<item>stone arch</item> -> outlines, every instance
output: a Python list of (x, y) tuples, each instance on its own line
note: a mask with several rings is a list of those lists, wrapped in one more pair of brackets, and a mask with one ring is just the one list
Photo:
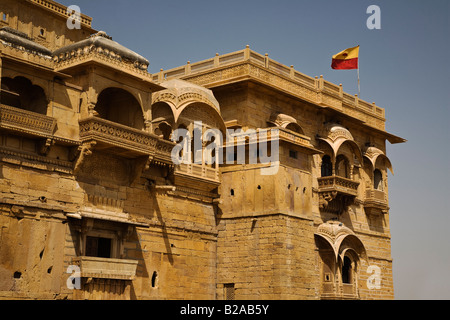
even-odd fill
[(184, 106), (177, 110), (176, 120), (176, 124), (188, 123), (192, 123), (195, 121), (201, 121), (204, 126), (208, 128), (212, 128), (219, 129), (224, 135), (226, 131), (226, 127), (224, 122), (219, 112), (215, 108), (211, 108), (210, 105), (199, 102), (192, 102)]
[(225, 133), (226, 127), (220, 113), (220, 107), (211, 90), (205, 88), (183, 80), (177, 79), (171, 79), (160, 84), (167, 89), (153, 93), (152, 98), (153, 103), (152, 107), (160, 105), (163, 101), (172, 111), (175, 128), (182, 123), (187, 126), (189, 125), (186, 120), (190, 122), (197, 121), (201, 121), (209, 127), (218, 129)]
[(282, 113), (277, 112), (273, 113), (272, 113), (269, 119), (268, 124), (273, 125), (287, 129), (300, 134), (304, 135), (304, 132), (302, 128), (294, 117)]
[(24, 78), (31, 82), (32, 85), (38, 86), (43, 90), (48, 102), (51, 101), (47, 98), (52, 94), (50, 94), (49, 85), (49, 81), (43, 78), (29, 74), (25, 76), (23, 72), (18, 72), (20, 71), (4, 68), (1, 75), (2, 79), (5, 78), (9, 78), (14, 79), (19, 77)]
[[(337, 148), (335, 155), (337, 156), (340, 152), (340, 151), (344, 146), (348, 146), (353, 152), (353, 153), (356, 157), (356, 158), (359, 162), (361, 165), (363, 162), (363, 155), (361, 150), (356, 142), (352, 140), (343, 140), (345, 141), (340, 141), (339, 143), (335, 145)], [(353, 163), (353, 159), (348, 159), (352, 161)]]
[(328, 221), (320, 225), (317, 229), (315, 236), (320, 238), (328, 243), (334, 254), (336, 261), (342, 260), (343, 256), (345, 252), (352, 249), (359, 258), (367, 259), (366, 249), (364, 245), (357, 235), (350, 229), (341, 222), (337, 221)]
[(132, 93), (124, 89), (117, 87), (108, 87), (100, 92), (97, 98), (97, 102), (94, 109), (97, 115), (102, 118), (110, 121), (134, 128), (141, 130), (145, 129), (144, 117), (141, 105)]
[(35, 112), (40, 114), (47, 115), (48, 99), (43, 88), (32, 83), (32, 81), (25, 77), (21, 76), (18, 76), (14, 78), (6, 77), (2, 77), (1, 81), (2, 97), (1, 103), (22, 109), (29, 111)]
[(328, 221), (319, 225), (314, 235), (318, 254), (320, 258), (321, 270), (322, 277), (321, 282), (321, 295), (332, 297), (341, 297), (342, 292), (345, 294), (357, 295), (358, 285), (358, 270), (362, 259), (368, 262), (366, 251), (364, 245), (352, 230), (348, 228), (341, 222), (332, 220), (334, 221)]
[(353, 168), (355, 165), (359, 165), (363, 163), (363, 155), (361, 150), (358, 145), (354, 140), (352, 135), (349, 130), (341, 125), (332, 123), (327, 125), (321, 133), (318, 138), (319, 143), (319, 147), (324, 151), (331, 156), (333, 165), (333, 172), (336, 172), (336, 168), (338, 156), (344, 153), (345, 148), (349, 148), (350, 153), (352, 154), (352, 158), (347, 157), (349, 163), (348, 174), (345, 176), (352, 179), (353, 175)]
[(167, 140), (170, 140), (171, 135), (175, 127), (175, 123), (173, 111), (172, 107), (166, 102), (161, 101), (152, 105), (151, 112), (151, 132)]
[[(393, 168), (391, 163), (389, 159), (382, 150), (379, 149), (375, 147), (368, 147), (364, 153), (364, 158), (365, 158), (370, 161), (369, 162), (371, 165), (372, 172), (373, 171), (377, 168), (384, 168), (384, 167), (390, 170), (393, 175), (394, 173)], [(384, 161), (384, 165), (381, 165), (380, 161)]]

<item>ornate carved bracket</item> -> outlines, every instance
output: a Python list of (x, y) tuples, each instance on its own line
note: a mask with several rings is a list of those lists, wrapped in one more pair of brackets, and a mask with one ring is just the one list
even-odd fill
[(49, 138), (48, 138), (44, 140), (40, 140), (38, 143), (38, 152), (40, 155), (47, 156), (50, 150), (51, 146), (55, 144), (55, 142), (53, 139)]
[(153, 156), (142, 156), (144, 157), (140, 157), (133, 160), (131, 160), (131, 170), (129, 183), (132, 184), (138, 179), (139, 179), (144, 171), (148, 170), (153, 159)]
[(86, 156), (92, 155), (93, 149), (97, 143), (96, 141), (91, 141), (86, 143), (85, 143), (77, 148), (73, 153), (72, 155), (77, 154), (77, 156), (75, 156), (74, 165), (74, 174), (77, 174), (82, 164), (85, 160)]

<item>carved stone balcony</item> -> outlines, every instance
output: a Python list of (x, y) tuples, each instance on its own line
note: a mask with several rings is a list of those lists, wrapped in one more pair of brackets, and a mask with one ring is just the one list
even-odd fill
[[(267, 132), (267, 140), (270, 141), (274, 139), (278, 139), (281, 141), (295, 145), (303, 149), (303, 152), (310, 154), (318, 154), (323, 152), (314, 148), (311, 142), (309, 137), (304, 135), (287, 129), (282, 127), (271, 127), (257, 130), (260, 132), (263, 130)], [(275, 136), (272, 136), (272, 132), (276, 132)]]
[(131, 280), (135, 277), (138, 261), (136, 260), (122, 259), (104, 258), (84, 256), (72, 258), (72, 263), (80, 268), (80, 276), (84, 278), (97, 278), (108, 279)]
[(10, 131), (29, 136), (32, 136), (42, 138), (51, 138), (55, 129), (57, 121), (53, 118), (48, 116), (6, 105), (0, 105), (0, 128)]
[(321, 299), (326, 300), (354, 300), (358, 299), (358, 295), (356, 287), (354, 284), (341, 283), (336, 285), (330, 282), (322, 284), (322, 288)]
[(322, 177), (318, 178), (319, 186), (319, 192), (337, 192), (346, 195), (353, 196), (357, 196), (357, 189), (359, 185), (359, 182), (346, 178), (338, 176), (330, 176), (326, 177)]
[(220, 184), (220, 180), (219, 169), (210, 167), (206, 165), (196, 164), (185, 164), (181, 163), (181, 164), (175, 166), (174, 174), (177, 184), (188, 187), (201, 190), (210, 191), (215, 188)]
[(96, 142), (95, 146), (96, 150), (106, 150), (110, 153), (117, 154), (126, 158), (137, 158), (137, 157), (154, 155), (159, 138), (155, 135), (136, 129), (97, 117), (94, 116), (79, 120), (80, 128), (80, 138), (82, 142)]
[(340, 214), (351, 204), (352, 204), (357, 194), (358, 187), (360, 183), (356, 181), (346, 178), (338, 176), (333, 175), (333, 176), (322, 177), (318, 178), (319, 192), (319, 205), (322, 210), (332, 212)]
[(371, 212), (377, 212), (386, 213), (389, 209), (387, 201), (385, 192), (381, 190), (378, 190), (370, 189), (366, 191), (364, 203), (365, 210), (370, 213)]

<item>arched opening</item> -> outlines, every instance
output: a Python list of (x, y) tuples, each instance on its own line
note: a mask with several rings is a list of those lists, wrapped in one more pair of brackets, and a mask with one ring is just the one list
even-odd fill
[(144, 129), (144, 122), (143, 113), (140, 105), (133, 95), (124, 89), (116, 88), (108, 88), (103, 90), (98, 97), (97, 103), (95, 109), (101, 118), (117, 123), (137, 129), (142, 130)]
[(4, 76), (1, 81), (1, 94), (0, 99), (2, 104), (45, 115), (47, 114), (47, 99), (44, 90), (40, 87), (36, 85), (33, 85), (31, 81), (24, 77), (19, 76), (13, 79)]
[(379, 169), (375, 169), (374, 172), (374, 189), (377, 190), (383, 191), (383, 179), (381, 171)]
[(350, 168), (348, 159), (344, 156), (342, 155), (338, 155), (336, 159), (335, 169), (337, 177), (338, 176), (340, 176), (346, 178), (350, 178)]
[(152, 289), (153, 287), (154, 289), (157, 285), (157, 276), (158, 276), (156, 271), (154, 271), (152, 275), (151, 282)]
[(174, 118), (171, 107), (167, 103), (163, 102), (158, 102), (153, 104), (151, 113), (152, 119), (152, 129), (155, 134), (161, 137), (166, 140), (170, 140), (174, 125)]
[(331, 176), (332, 174), (332, 166), (331, 157), (327, 155), (326, 155), (322, 157), (321, 172), (321, 176), (324, 177)]
[(225, 125), (218, 111), (207, 104), (199, 102), (193, 102), (184, 107), (177, 118), (177, 123), (179, 127), (183, 124), (188, 128), (191, 140), (190, 143), (190, 147), (192, 162), (197, 165), (201, 165), (213, 169), (218, 169), (219, 161), (218, 162), (220, 147), (223, 142), (219, 136), (225, 136)]
[(342, 283), (347, 284), (351, 284), (352, 282), (352, 263), (351, 259), (347, 256), (345, 256), (344, 259), (342, 269)]
[(172, 128), (166, 121), (159, 123), (159, 125), (155, 128), (154, 133), (159, 136), (166, 140), (170, 140), (170, 137), (172, 132)]
[(301, 127), (296, 123), (289, 123), (285, 128), (292, 131), (303, 135), (304, 133)]
[(325, 240), (322, 236), (315, 235), (315, 241), (317, 249), (320, 259), (320, 267), (321, 275), (320, 273), (321, 281), (320, 280), (321, 288), (321, 295), (327, 295), (334, 294), (335, 290), (334, 282), (335, 280), (336, 264), (336, 260), (334, 251), (329, 242)]

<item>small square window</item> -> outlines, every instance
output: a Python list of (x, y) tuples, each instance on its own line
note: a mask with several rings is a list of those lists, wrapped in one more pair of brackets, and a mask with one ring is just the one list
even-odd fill
[(295, 159), (299, 158), (298, 157), (297, 151), (291, 150), (289, 150), (289, 157)]
[(110, 238), (106, 238), (87, 236), (86, 239), (86, 256), (98, 257), (107, 258), (111, 258), (111, 251), (112, 241)]

